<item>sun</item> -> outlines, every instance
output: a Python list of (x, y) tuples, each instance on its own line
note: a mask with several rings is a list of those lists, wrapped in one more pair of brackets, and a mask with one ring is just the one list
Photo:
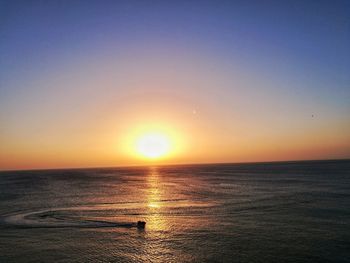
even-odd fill
[(149, 163), (156, 164), (163, 164), (177, 160), (180, 156), (186, 152), (185, 146), (184, 142), (186, 138), (184, 136), (185, 132), (181, 126), (176, 126), (170, 125), (165, 122), (151, 123), (153, 122), (143, 122), (139, 121), (140, 123), (134, 126), (132, 126), (123, 132), (124, 135), (119, 137), (116, 146), (120, 155), (129, 160), (134, 164), (144, 164)]
[(170, 141), (169, 137), (165, 134), (154, 132), (150, 132), (152, 133), (147, 133), (142, 135), (137, 139), (136, 146), (136, 150), (140, 155), (149, 159), (157, 159), (165, 156), (170, 152), (171, 148)]

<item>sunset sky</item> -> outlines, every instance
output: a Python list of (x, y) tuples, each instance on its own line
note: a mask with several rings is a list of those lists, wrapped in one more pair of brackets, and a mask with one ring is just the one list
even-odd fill
[[(0, 1), (0, 170), (9, 169), (115, 166), (154, 164), (238, 162), (350, 158), (350, 1), (220, 1), (129, 1)], [(142, 155), (142, 138), (155, 133), (167, 138), (167, 154), (152, 160)]]

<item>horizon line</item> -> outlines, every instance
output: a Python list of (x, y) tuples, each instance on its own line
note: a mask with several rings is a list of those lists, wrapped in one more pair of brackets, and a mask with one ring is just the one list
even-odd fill
[(178, 166), (185, 165), (189, 166), (200, 165), (224, 165), (255, 164), (260, 164), (283, 163), (289, 163), (306, 162), (329, 161), (350, 161), (350, 158), (331, 158), (327, 159), (310, 159), (288, 160), (283, 160), (275, 161), (277, 160), (265, 161), (257, 161), (235, 162), (216, 162), (194, 163), (179, 163), (157, 164), (149, 164), (141, 165), (137, 164), (133, 165), (99, 166), (81, 167), (64, 167), (48, 168), (16, 169), (8, 169), (0, 170), (0, 174), (1, 172), (32, 171), (39, 171), (62, 170), (72, 170), (95, 169), (107, 169), (116, 168), (114, 169), (121, 168), (134, 168), (153, 167)]

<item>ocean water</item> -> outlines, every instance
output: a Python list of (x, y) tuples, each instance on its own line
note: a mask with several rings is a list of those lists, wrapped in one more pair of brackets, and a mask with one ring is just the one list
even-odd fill
[[(288, 162), (280, 163), (164, 166), (154, 167), (53, 170), (0, 172), (0, 262), (350, 262), (350, 161), (339, 161)], [(134, 224), (139, 220), (147, 221), (145, 229), (138, 229)]]

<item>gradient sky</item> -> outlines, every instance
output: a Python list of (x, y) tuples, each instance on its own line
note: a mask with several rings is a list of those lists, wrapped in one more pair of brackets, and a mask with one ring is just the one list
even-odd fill
[(145, 164), (144, 160), (132, 155), (126, 144), (132, 134), (144, 129), (161, 129), (175, 137), (178, 150), (159, 163), (195, 163), (350, 158), (350, 1), (101, 1), (8, 1), (0, 0), (0, 169), (111, 166)]

